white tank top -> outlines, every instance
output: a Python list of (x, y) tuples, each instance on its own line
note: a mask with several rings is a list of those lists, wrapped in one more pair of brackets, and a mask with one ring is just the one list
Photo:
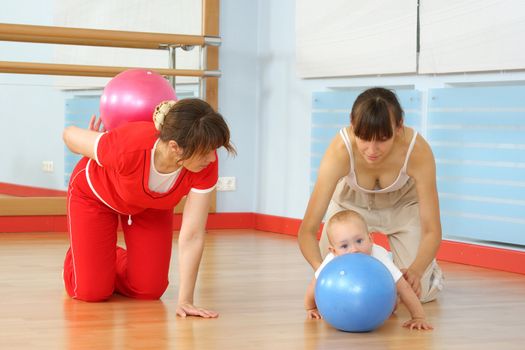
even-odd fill
[(390, 185), (384, 188), (376, 190), (371, 190), (363, 188), (357, 183), (357, 179), (355, 173), (354, 161), (352, 149), (350, 139), (347, 132), (346, 127), (340, 130), (341, 136), (345, 144), (350, 157), (350, 170), (349, 174), (345, 178), (347, 184), (354, 190), (366, 193), (387, 193), (396, 191), (402, 188), (407, 182), (410, 176), (408, 176), (406, 171), (409, 158), (414, 147), (417, 135), (416, 130), (410, 143), (404, 163), (396, 180)]
[(151, 152), (151, 160), (149, 178), (148, 185), (149, 189), (155, 192), (160, 193), (165, 193), (169, 191), (177, 179), (181, 171), (182, 167), (179, 167), (178, 169), (171, 173), (166, 174), (158, 172), (154, 164), (154, 158), (155, 150), (158, 144), (159, 140), (158, 138)]

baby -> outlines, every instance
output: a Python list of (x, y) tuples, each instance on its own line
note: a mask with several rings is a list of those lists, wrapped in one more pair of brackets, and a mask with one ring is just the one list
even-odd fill
[(390, 259), (387, 251), (383, 248), (373, 243), (366, 224), (362, 216), (356, 212), (351, 210), (346, 210), (337, 213), (331, 217), (327, 224), (327, 231), (329, 242), (329, 253), (323, 262), (315, 273), (315, 277), (308, 286), (305, 298), (305, 307), (307, 311), (308, 318), (320, 319), (321, 317), (316, 305), (314, 296), (316, 279), (323, 268), (336, 256), (351, 253), (362, 253), (370, 255), (383, 263), (391, 273), (396, 284), (397, 292), (402, 302), (405, 304), (411, 315), (411, 319), (403, 323), (403, 326), (411, 329), (430, 330), (434, 328), (426, 319), (423, 308), (418, 298), (413, 290), (408, 283), (403, 277), (401, 272), (393, 263)]

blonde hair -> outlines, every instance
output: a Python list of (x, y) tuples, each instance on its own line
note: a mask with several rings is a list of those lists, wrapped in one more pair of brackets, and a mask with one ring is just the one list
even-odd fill
[(367, 224), (365, 220), (362, 215), (361, 215), (355, 211), (351, 210), (343, 210), (335, 214), (328, 220), (326, 229), (328, 238), (330, 244), (332, 244), (331, 235), (331, 229), (332, 225), (336, 223), (347, 222), (361, 222), (365, 229), (367, 234), (369, 233)]

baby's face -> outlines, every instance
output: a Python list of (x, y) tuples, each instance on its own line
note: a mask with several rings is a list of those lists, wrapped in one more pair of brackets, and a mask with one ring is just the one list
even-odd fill
[(331, 233), (330, 231), (331, 242), (330, 251), (336, 256), (351, 253), (363, 253), (369, 255), (371, 254), (373, 243), (364, 225), (360, 222), (353, 220), (349, 222), (339, 222), (331, 224)]

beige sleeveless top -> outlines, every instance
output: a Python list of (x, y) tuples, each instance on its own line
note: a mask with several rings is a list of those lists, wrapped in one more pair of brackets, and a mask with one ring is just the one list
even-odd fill
[(412, 139), (409, 146), (404, 163), (396, 180), (390, 185), (384, 188), (376, 190), (371, 190), (363, 188), (358, 184), (355, 172), (354, 161), (352, 149), (350, 139), (347, 132), (346, 128), (340, 129), (340, 134), (345, 144), (350, 157), (350, 170), (349, 174), (345, 178), (346, 182), (353, 190), (366, 193), (387, 193), (396, 191), (402, 188), (406, 184), (410, 177), (408, 176), (406, 171), (407, 169), (408, 160), (414, 147), (417, 135), (417, 132), (415, 131)]

